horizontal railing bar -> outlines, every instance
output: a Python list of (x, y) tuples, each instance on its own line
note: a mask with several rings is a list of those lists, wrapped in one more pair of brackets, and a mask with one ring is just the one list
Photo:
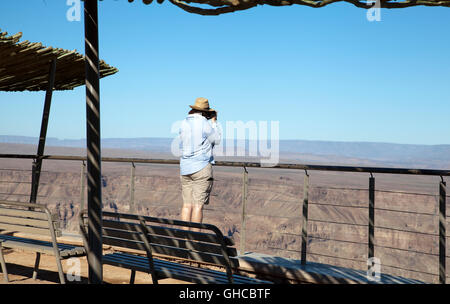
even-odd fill
[(393, 268), (406, 271), (415, 272), (417, 273), (430, 275), (435, 276), (439, 276), (439, 274), (435, 274), (427, 272), (420, 271), (407, 268), (402, 268), (398, 266), (388, 265), (386, 265), (382, 264), (381, 267), (386, 267)]
[(366, 188), (346, 188), (334, 187), (316, 186), (311, 186), (312, 189), (324, 189), (329, 190), (327, 189), (336, 190), (343, 190), (360, 191), (367, 191), (370, 189)]
[(397, 248), (386, 246), (379, 245), (375, 244), (375, 248), (383, 248), (392, 250), (396, 250), (408, 252), (412, 252), (412, 253), (428, 255), (435, 256), (439, 256), (439, 254), (429, 253), (413, 250), (407, 249)]
[[(307, 170), (330, 171), (351, 172), (366, 173), (378, 173), (399, 174), (422, 175), (445, 176), (450, 176), (450, 170), (424, 169), (400, 168), (365, 167), (345, 166), (316, 165), (296, 164), (282, 163), (272, 166), (265, 166), (258, 162), (244, 162), (222, 161), (216, 161), (216, 166), (244, 167), (251, 168), (285, 169), (296, 169)], [(179, 164), (179, 159), (153, 159), (131, 158), (125, 158), (103, 157), (101, 161), (108, 162), (116, 162), (156, 164), (171, 164), (175, 165)], [(86, 156), (74, 156), (52, 155), (43, 155), (40, 159), (57, 160), (63, 160), (86, 161)], [(23, 154), (0, 154), (0, 158), (36, 159), (37, 155)]]
[(406, 230), (395, 228), (386, 227), (378, 226), (374, 226), (374, 228), (390, 230), (399, 231), (401, 232), (414, 233), (425, 235), (437, 237), (439, 236), (439, 234), (435, 234), (423, 232), (416, 231)]
[(310, 235), (308, 235), (308, 238), (314, 239), (318, 239), (328, 241), (340, 242), (347, 243), (355, 244), (359, 245), (363, 245), (367, 246), (367, 242), (360, 242), (344, 240), (340, 240), (328, 238), (319, 237)]
[(286, 249), (277, 247), (272, 247), (268, 246), (267, 249), (277, 250), (291, 252), (297, 253), (301, 253), (301, 250), (290, 249)]
[[(174, 193), (174, 191), (170, 191), (160, 190), (151, 189), (143, 187), (135, 187), (134, 189), (137, 191), (153, 192), (170, 193)], [(122, 187), (124, 186), (118, 187), (116, 185), (116, 188), (129, 189), (131, 188), (129, 187)], [(177, 190), (177, 191), (181, 192), (181, 189)]]
[(268, 203), (276, 203), (291, 204), (300, 205), (303, 203), (299, 200), (295, 201), (282, 200), (276, 199), (265, 199), (267, 200), (258, 199), (265, 204)]
[(325, 206), (340, 207), (357, 208), (361, 208), (366, 209), (369, 207), (367, 206), (357, 206), (347, 205), (331, 204), (322, 203), (318, 203), (311, 201), (310, 200), (309, 205), (320, 205)]
[(308, 219), (308, 221), (312, 221), (325, 223), (336, 224), (346, 225), (353, 226), (366, 227), (369, 225), (367, 224), (359, 224), (353, 223), (337, 222), (329, 221), (314, 219)]
[(271, 233), (278, 234), (293, 236), (301, 237), (302, 236), (301, 232), (299, 233), (282, 232), (280, 231), (271, 231)]
[[(0, 192), (0, 195), (8, 195), (23, 196), (29, 196), (29, 194), (22, 194), (8, 193), (4, 193)], [(37, 197), (48, 197), (45, 195), (37, 195)]]
[[(397, 250), (415, 253), (417, 254), (421, 254), (435, 256), (439, 256), (439, 254), (430, 253), (413, 250), (405, 249), (379, 245), (375, 244), (376, 249), (377, 248), (384, 248), (393, 250)], [(339, 242), (356, 244), (361, 245), (367, 245), (367, 243), (351, 241), (344, 240), (340, 240), (320, 237), (309, 235), (308, 238), (314, 239), (318, 239), (322, 240), (329, 241)], [(300, 236), (302, 235), (296, 234), (285, 233), (279, 232), (275, 232), (273, 233), (285, 234), (295, 236)]]
[(398, 194), (408, 194), (412, 195), (429, 196), (437, 196), (439, 195), (433, 194), (422, 193), (408, 192), (401, 191), (385, 190), (377, 190), (376, 188), (375, 192), (391, 193)]
[[(171, 179), (176, 178), (171, 176), (155, 175), (143, 175), (135, 174), (136, 179), (138, 177), (159, 178), (157, 179)], [(149, 169), (148, 168), (146, 172), (153, 172)], [(136, 169), (140, 167), (137, 166), (137, 164), (134, 164), (136, 165)], [(128, 176), (129, 178), (129, 175), (119, 175), (122, 176)], [(106, 175), (105, 174), (105, 173), (102, 174)]]
[(52, 184), (46, 183), (40, 183), (42, 182), (38, 183), (41, 185), (45, 185), (60, 186), (67, 186), (80, 187), (80, 185), (71, 183), (50, 183)]
[[(397, 266), (386, 265), (382, 264), (382, 267), (386, 267), (399, 269), (401, 270), (414, 272), (424, 274), (436, 276), (440, 276), (438, 274), (434, 274), (432, 273), (414, 270), (406, 268), (402, 268)], [(347, 260), (360, 262), (365, 263), (365, 261), (360, 260), (356, 260), (348, 258), (337, 257), (326, 255), (309, 252), (308, 252), (309, 254), (327, 257)], [(450, 276), (447, 276), (447, 278), (450, 278)]]
[[(0, 180), (0, 183), (6, 183), (21, 184), (31, 184), (31, 182), (27, 182), (11, 181), (6, 181)], [(43, 184), (45, 183), (41, 183), (39, 184)]]
[(267, 214), (250, 213), (247, 213), (246, 216), (259, 216), (263, 217), (264, 216), (277, 218), (292, 219), (301, 219), (301, 217), (299, 216), (279, 216)]
[[(270, 185), (274, 185), (281, 188), (299, 188), (303, 185), (301, 183), (297, 184), (283, 183), (272, 182), (274, 183), (270, 183)], [(259, 190), (259, 184), (252, 184), (252, 182), (250, 178), (249, 179), (249, 189), (253, 187), (254, 189), (252, 190)]]
[(406, 213), (411, 214), (428, 215), (433, 216), (437, 216), (437, 214), (435, 213), (430, 213), (420, 212), (410, 211), (398, 210), (382, 208), (375, 207), (374, 209), (377, 210), (379, 210), (393, 212)]
[(314, 255), (326, 257), (332, 258), (339, 259), (347, 260), (357, 262), (366, 263), (367, 261), (355, 259), (342, 257), (326, 255), (312, 252), (308, 251), (309, 256), (310, 255)]
[[(301, 219), (301, 217), (299, 216), (284, 216), (267, 214), (253, 213), (248, 213), (245, 215), (250, 216), (264, 216), (277, 218), (290, 219)], [(241, 214), (240, 212), (236, 211), (230, 211), (230, 209), (218, 208), (210, 208), (205, 206), (203, 209), (203, 210), (208, 211), (214, 211), (227, 213), (234, 214)]]
[[(262, 192), (267, 191), (266, 189), (262, 189), (258, 188), (262, 185), (249, 185), (249, 191)], [(280, 194), (288, 194), (289, 196), (296, 197), (296, 196), (297, 195), (288, 193), (277, 191), (271, 191), (271, 193)], [(272, 183), (271, 186), (276, 186), (277, 188), (281, 186), (278, 184)], [(289, 186), (289, 188), (297, 188), (300, 186), (298, 185), (294, 186)]]

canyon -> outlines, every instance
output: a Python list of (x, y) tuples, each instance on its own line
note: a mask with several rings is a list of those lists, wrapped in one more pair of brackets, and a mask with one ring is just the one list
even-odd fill
[[(294, 259), (301, 259), (301, 243), (304, 171), (290, 169), (248, 168), (248, 190), (245, 214), (245, 232), (242, 223), (243, 168), (214, 166), (214, 184), (209, 205), (205, 206), (204, 221), (218, 226), (224, 234), (234, 239), (237, 249), (241, 252), (257, 252)], [(374, 174), (376, 180), (375, 241), (375, 256), (380, 259), (382, 272), (432, 283), (438, 283), (439, 252), (438, 225), (439, 177), (384, 174)], [(363, 270), (367, 270), (368, 234), (368, 193), (369, 173), (354, 173), (309, 171), (310, 180), (309, 195), (307, 261), (327, 264)], [(178, 219), (182, 202), (178, 165), (146, 164), (135, 163), (134, 196), (131, 203), (131, 163), (102, 162), (102, 197), (104, 210), (120, 212), (135, 212), (145, 215)], [(43, 203), (54, 213), (58, 214), (66, 233), (78, 233), (78, 214), (82, 206), (86, 206), (86, 190), (82, 196), (82, 188), (86, 189), (86, 179), (81, 179), (82, 161), (44, 160), (38, 195), (38, 203)], [(31, 160), (8, 159), (0, 158), (0, 200), (28, 201), (31, 185)], [(103, 156), (119, 157), (168, 158), (165, 154), (145, 152), (105, 149)], [(83, 148), (48, 148), (45, 154), (62, 155), (83, 155)], [(3, 152), (20, 148), (24, 154), (32, 153), (33, 147), (23, 145), (2, 144)], [(245, 244), (241, 248), (241, 238), (245, 233)]]

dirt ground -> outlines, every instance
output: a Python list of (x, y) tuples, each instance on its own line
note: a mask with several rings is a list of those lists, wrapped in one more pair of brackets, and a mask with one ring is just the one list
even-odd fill
[[(41, 254), (39, 271), (36, 280), (32, 279), (35, 257), (35, 253), (26, 251), (5, 249), (4, 252), (8, 272), (9, 284), (59, 284), (59, 278), (54, 255)], [(80, 273), (79, 280), (73, 268), (77, 265), (69, 260), (63, 260), (62, 265), (66, 278), (67, 284), (88, 284), (88, 267), (86, 257), (79, 257)], [(103, 271), (103, 275), (104, 283), (111, 284), (129, 284), (130, 274), (129, 270), (104, 264)], [(135, 284), (153, 284), (150, 275), (136, 271)], [(160, 284), (186, 284), (187, 282), (171, 279), (158, 280)], [(5, 284), (3, 272), (0, 276), (0, 284)], [(70, 281), (70, 276), (75, 279)]]
[[(5, 258), (9, 282), (6, 284), (60, 284), (56, 261), (54, 256), (46, 254), (41, 254), (38, 274), (36, 280), (32, 279), (33, 272), (36, 255), (34, 252), (16, 249), (3, 249), (3, 253)], [(88, 284), (88, 266), (86, 256), (83, 257), (73, 258), (78, 260), (67, 259), (62, 261), (62, 265), (67, 284)], [(103, 281), (107, 284), (129, 284), (131, 271), (126, 269), (109, 265), (103, 265)], [(145, 273), (140, 272), (136, 272), (135, 280), (135, 284), (152, 284), (151, 276)], [(170, 279), (163, 279), (158, 281), (159, 284), (189, 284), (191, 283), (168, 278)], [(68, 244), (81, 245), (81, 241), (68, 237), (57, 240), (65, 240)], [(5, 284), (3, 270), (0, 274), (0, 284)], [(27, 235), (16, 234), (22, 236), (27, 237)], [(43, 240), (48, 240), (45, 238), (39, 238)]]

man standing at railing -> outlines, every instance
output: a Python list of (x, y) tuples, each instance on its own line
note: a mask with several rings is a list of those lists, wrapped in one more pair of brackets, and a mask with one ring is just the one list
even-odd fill
[(179, 133), (182, 145), (182, 154), (180, 160), (180, 169), (183, 203), (181, 214), (181, 220), (201, 223), (203, 218), (203, 205), (208, 204), (213, 183), (213, 179), (212, 164), (214, 164), (213, 147), (221, 142), (221, 130), (220, 126), (217, 122), (217, 112), (209, 107), (209, 100), (201, 97), (196, 99), (195, 104), (190, 106), (191, 110), (185, 120), (182, 121)]

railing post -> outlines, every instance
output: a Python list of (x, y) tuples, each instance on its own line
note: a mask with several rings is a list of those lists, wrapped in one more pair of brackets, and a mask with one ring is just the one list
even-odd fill
[(31, 184), (30, 203), (36, 203), (37, 194), (38, 190), (38, 186), (39, 182), (37, 179), (37, 159), (33, 159), (32, 168)]
[(240, 253), (242, 256), (245, 252), (246, 232), (246, 207), (247, 203), (248, 185), (248, 172), (246, 168), (247, 167), (243, 167), (244, 171), (243, 172), (243, 176), (242, 197), (242, 208), (241, 227), (240, 248)]
[(309, 175), (307, 171), (305, 170), (304, 184), (303, 191), (303, 196), (302, 217), (302, 232), (301, 253), (301, 265), (306, 265), (307, 257), (307, 243), (308, 239), (307, 237), (308, 215), (308, 211), (309, 189)]
[(441, 176), (441, 180), (439, 188), (439, 194), (440, 192), (439, 201), (439, 280), (440, 284), (446, 284), (446, 183)]
[(371, 172), (371, 175), (369, 179), (369, 215), (368, 236), (368, 257), (369, 259), (374, 257), (374, 240), (375, 212), (375, 179)]
[(131, 172), (130, 191), (130, 203), (129, 207), (130, 213), (134, 213), (135, 211), (134, 201), (135, 183), (135, 163), (133, 162), (131, 162)]
[(82, 161), (81, 173), (80, 180), (80, 212), (84, 209), (85, 193), (85, 184), (86, 170), (86, 166), (85, 161)]

